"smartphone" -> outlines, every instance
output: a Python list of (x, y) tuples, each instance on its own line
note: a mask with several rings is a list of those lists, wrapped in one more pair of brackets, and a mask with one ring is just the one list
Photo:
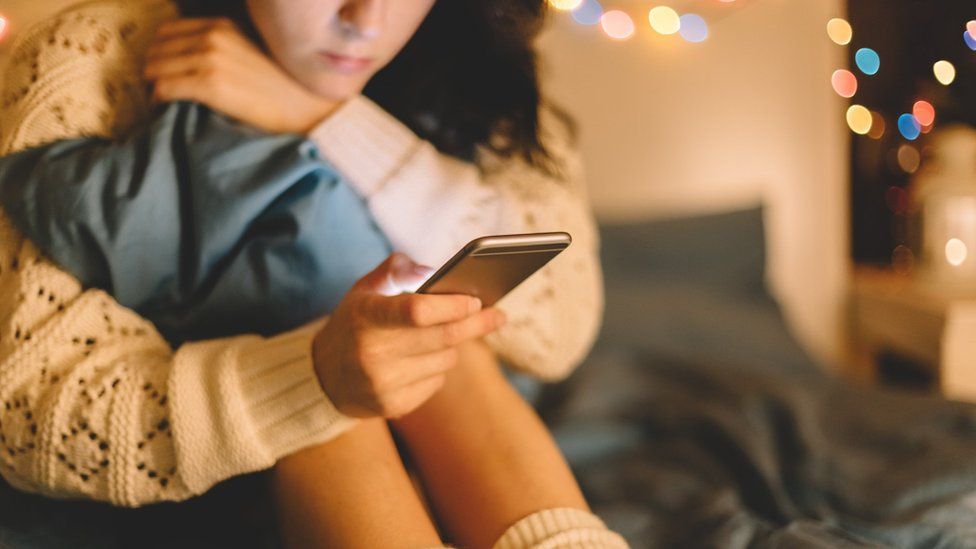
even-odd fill
[(432, 275), (416, 292), (424, 294), (463, 294), (478, 297), (485, 308), (491, 306), (546, 264), (571, 244), (571, 236), (565, 232), (546, 232), (540, 233), (487, 236), (472, 240)]

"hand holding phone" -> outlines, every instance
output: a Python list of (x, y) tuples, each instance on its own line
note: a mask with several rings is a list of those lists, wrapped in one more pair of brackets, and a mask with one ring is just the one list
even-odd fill
[(538, 233), (486, 236), (471, 241), (431, 276), (416, 292), (424, 294), (462, 294), (479, 297), (484, 307), (490, 307), (564, 250), (571, 244), (571, 236), (565, 232), (543, 232)]

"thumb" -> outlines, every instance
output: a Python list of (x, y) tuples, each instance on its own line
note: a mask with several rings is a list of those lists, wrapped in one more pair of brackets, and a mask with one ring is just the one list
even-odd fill
[(366, 291), (390, 296), (412, 291), (434, 272), (431, 268), (418, 264), (402, 253), (395, 252), (372, 271), (355, 283), (354, 288), (361, 291)]

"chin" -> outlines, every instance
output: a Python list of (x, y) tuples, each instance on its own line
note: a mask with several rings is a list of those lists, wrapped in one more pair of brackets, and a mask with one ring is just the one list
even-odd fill
[(316, 78), (306, 84), (314, 93), (327, 99), (334, 101), (343, 101), (359, 94), (365, 88), (366, 80), (362, 78), (353, 78), (343, 75), (326, 74)]

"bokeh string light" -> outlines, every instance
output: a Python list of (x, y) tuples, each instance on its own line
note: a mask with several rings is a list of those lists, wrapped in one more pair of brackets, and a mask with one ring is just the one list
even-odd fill
[(570, 11), (575, 9), (580, 6), (583, 2), (583, 0), (548, 0), (549, 4), (554, 8), (560, 11)]
[(976, 51), (976, 38), (968, 29), (963, 32), (963, 38), (965, 43), (971, 50)]
[(694, 43), (703, 42), (708, 38), (709, 32), (707, 23), (700, 15), (693, 13), (687, 13), (680, 16), (680, 34), (686, 41)]
[(860, 48), (855, 55), (855, 62), (859, 70), (866, 75), (876, 75), (880, 68), (880, 57), (872, 48)]
[(947, 261), (954, 266), (960, 266), (966, 261), (968, 254), (968, 250), (965, 242), (958, 238), (950, 238), (945, 245), (945, 253)]
[(853, 97), (856, 93), (858, 88), (858, 84), (856, 76), (848, 70), (844, 69), (838, 69), (833, 74), (831, 78), (831, 83), (835, 92), (842, 97), (847, 98)]
[[(628, 40), (637, 33), (638, 28), (633, 17), (633, 10), (629, 8), (607, 10), (600, 0), (547, 0), (548, 5), (558, 12), (568, 12), (575, 22), (584, 26), (599, 26), (606, 36), (616, 41)], [(708, 20), (700, 13), (682, 12), (672, 6), (654, 3), (648, 5), (646, 15), (648, 25), (653, 32), (665, 36), (678, 36), (688, 43), (699, 43), (707, 41), (711, 35), (710, 16)], [(719, 3), (735, 7), (742, 5), (750, 5), (756, 1), (748, 2), (741, 0), (715, 0)], [(700, 8), (709, 11), (707, 5)], [(725, 11), (730, 8), (724, 7), (719, 11)], [(607, 17), (610, 12), (615, 13)]]
[(912, 141), (916, 140), (921, 133), (922, 126), (913, 114), (905, 113), (898, 118), (898, 127), (899, 131), (905, 139)]
[(627, 13), (619, 10), (611, 10), (603, 14), (600, 20), (601, 26), (606, 34), (611, 38), (617, 40), (625, 40), (630, 38), (635, 33), (635, 26), (633, 21)]
[(951, 62), (944, 60), (939, 60), (933, 66), (933, 72), (938, 82), (943, 85), (948, 86), (953, 83), (956, 77), (956, 71), (955, 67)]
[(936, 112), (933, 106), (930, 102), (923, 100), (919, 100), (914, 104), (912, 113), (916, 120), (924, 127), (931, 126), (934, 124)]
[(886, 127), (886, 123), (882, 114), (875, 111), (871, 111), (872, 119), (871, 128), (868, 134), (869, 137), (873, 139), (879, 140), (885, 135)]
[[(937, 113), (931, 102), (921, 99), (915, 102), (910, 113), (903, 113), (897, 120), (897, 127), (901, 135), (907, 140), (912, 141), (933, 129)], [(847, 124), (854, 133), (879, 139), (884, 135), (885, 125), (883, 116), (860, 105), (852, 105), (847, 112)], [(831, 74), (831, 84), (835, 92), (843, 98), (852, 98), (857, 93), (858, 85), (857, 77), (850, 71), (845, 69), (838, 69)], [(873, 48), (861, 47), (854, 53), (854, 64), (864, 75), (871, 76), (877, 74), (881, 67), (881, 58)], [(832, 18), (827, 23), (827, 34), (831, 41), (839, 45), (848, 45), (853, 37), (853, 29), (847, 21), (841, 18)], [(935, 62), (932, 66), (933, 74), (937, 82), (945, 86), (951, 85), (956, 80), (957, 72), (955, 66), (950, 62), (943, 59)], [(976, 51), (976, 20), (967, 21), (964, 36), (967, 46)]]
[(599, 23), (603, 14), (603, 6), (596, 0), (584, 0), (577, 8), (572, 11), (571, 16), (577, 23), (588, 26), (595, 25)]
[(870, 131), (872, 126), (873, 120), (871, 112), (864, 106), (855, 104), (850, 106), (847, 111), (846, 117), (848, 125), (852, 131), (860, 135), (867, 135)]
[[(921, 163), (921, 156), (917, 148), (909, 144), (902, 144), (897, 151), (896, 156), (899, 167), (905, 172), (911, 174), (915, 173), (918, 169)], [(892, 208), (895, 213), (903, 213), (903, 211)]]
[(852, 28), (849, 22), (841, 18), (833, 18), (827, 22), (827, 31), (828, 35), (832, 41), (839, 45), (846, 45), (851, 42), (853, 34)]
[(651, 28), (662, 35), (669, 35), (677, 33), (681, 27), (680, 17), (675, 10), (667, 6), (657, 6), (650, 9), (648, 13), (648, 18)]
[[(898, 134), (908, 142), (914, 141), (934, 128), (937, 117), (935, 106), (927, 99), (918, 99), (912, 104), (911, 112), (899, 115), (895, 125)], [(882, 114), (859, 104), (851, 104), (846, 111), (846, 123), (853, 133), (880, 140), (885, 136), (886, 128), (885, 118)], [(904, 142), (888, 152), (887, 157), (892, 169), (899, 170), (906, 174), (915, 174), (922, 165), (922, 154), (917, 146)], [(853, 64), (864, 76), (873, 76), (881, 70), (881, 59), (876, 50), (869, 47), (861, 47), (853, 54)], [(842, 97), (851, 98), (857, 93), (858, 84), (856, 76), (850, 70), (838, 69), (831, 74), (831, 84), (835, 92)], [(909, 200), (908, 193), (904, 187), (895, 185), (889, 187), (884, 194), (884, 200), (889, 210), (898, 217), (908, 215)], [(915, 259), (912, 249), (903, 242), (894, 247), (891, 257), (891, 265), (894, 271), (901, 274), (908, 274), (914, 269)], [(852, 42), (853, 29), (846, 20), (838, 18), (828, 20), (826, 31), (829, 39), (836, 44), (846, 46)], [(932, 74), (939, 85), (950, 86), (955, 82), (957, 75), (956, 66), (947, 60), (941, 59), (932, 63)], [(961, 239), (948, 239), (944, 251), (947, 261), (952, 265), (960, 265), (966, 261), (969, 251)], [(976, 20), (967, 21), (963, 37), (966, 46), (976, 52)]]
[(9, 25), (9, 21), (6, 16), (0, 13), (0, 42), (2, 42), (6, 37)]

